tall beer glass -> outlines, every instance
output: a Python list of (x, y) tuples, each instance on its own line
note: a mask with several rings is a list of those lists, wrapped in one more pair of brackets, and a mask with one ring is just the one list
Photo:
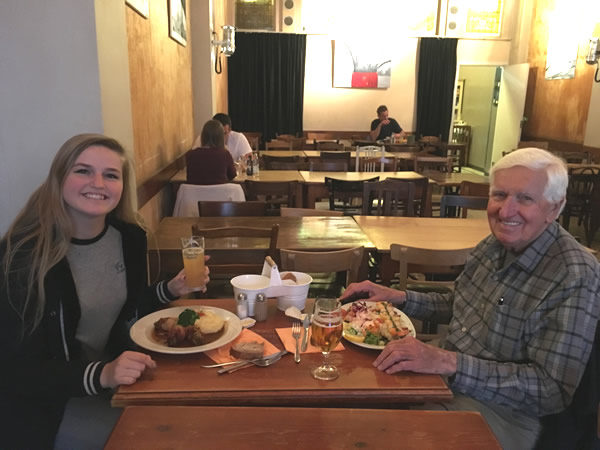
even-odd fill
[(181, 238), (183, 261), (185, 270), (186, 278), (185, 282), (188, 287), (196, 291), (202, 290), (204, 287), (203, 283), (205, 270), (204, 247), (204, 238), (201, 236), (193, 236)]
[(338, 344), (342, 336), (343, 327), (341, 305), (337, 299), (328, 297), (318, 297), (315, 302), (311, 328), (311, 344), (320, 348), (324, 356), (324, 360), (322, 365), (313, 369), (311, 373), (314, 378), (321, 380), (335, 380), (339, 375), (338, 369), (333, 365), (328, 363), (328, 358), (329, 354)]

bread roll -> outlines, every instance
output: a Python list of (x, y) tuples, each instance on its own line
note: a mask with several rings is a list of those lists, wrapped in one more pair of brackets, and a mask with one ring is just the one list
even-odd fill
[(263, 356), (264, 348), (264, 342), (259, 342), (253, 341), (251, 342), (245, 342), (232, 345), (230, 352), (231, 356), (238, 359), (250, 360), (255, 359), (261, 358)]

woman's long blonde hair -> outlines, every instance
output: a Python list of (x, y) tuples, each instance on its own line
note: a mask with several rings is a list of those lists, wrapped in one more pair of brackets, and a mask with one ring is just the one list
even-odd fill
[[(123, 190), (118, 206), (108, 215), (130, 223), (139, 223), (136, 212), (135, 183), (134, 169), (131, 158), (122, 146), (114, 139), (99, 134), (81, 134), (71, 138), (64, 143), (54, 158), (47, 178), (41, 186), (32, 194), (24, 207), (17, 216), (2, 239), (5, 250), (2, 267), (9, 303), (21, 318), (23, 333), (32, 333), (42, 320), (46, 300), (44, 284), (47, 273), (66, 256), (72, 236), (72, 226), (63, 197), (63, 186), (66, 178), (81, 153), (91, 146), (103, 146), (119, 154), (122, 160)], [(19, 280), (19, 286), (11, 286), (11, 280)]]

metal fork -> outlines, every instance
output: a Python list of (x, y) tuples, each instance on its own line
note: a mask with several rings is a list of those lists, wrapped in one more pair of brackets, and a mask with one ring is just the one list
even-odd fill
[(301, 357), (300, 359), (299, 341), (301, 334), (301, 327), (300, 322), (294, 322), (292, 326), (292, 336), (295, 340), (296, 345), (295, 348), (294, 361), (299, 364)]

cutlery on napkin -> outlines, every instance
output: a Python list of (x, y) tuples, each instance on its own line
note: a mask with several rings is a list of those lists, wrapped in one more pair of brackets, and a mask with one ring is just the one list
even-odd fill
[[(292, 336), (292, 327), (288, 328), (276, 328), (277, 333), (286, 350), (291, 353), (294, 353), (295, 349), (295, 340)], [(320, 353), (322, 352), (320, 348), (312, 345), (309, 340), (308, 339), (307, 346), (306, 352), (301, 350), (301, 353)], [(341, 351), (345, 349), (342, 343), (340, 342), (333, 351)], [(310, 326), (308, 338), (310, 338)]]

